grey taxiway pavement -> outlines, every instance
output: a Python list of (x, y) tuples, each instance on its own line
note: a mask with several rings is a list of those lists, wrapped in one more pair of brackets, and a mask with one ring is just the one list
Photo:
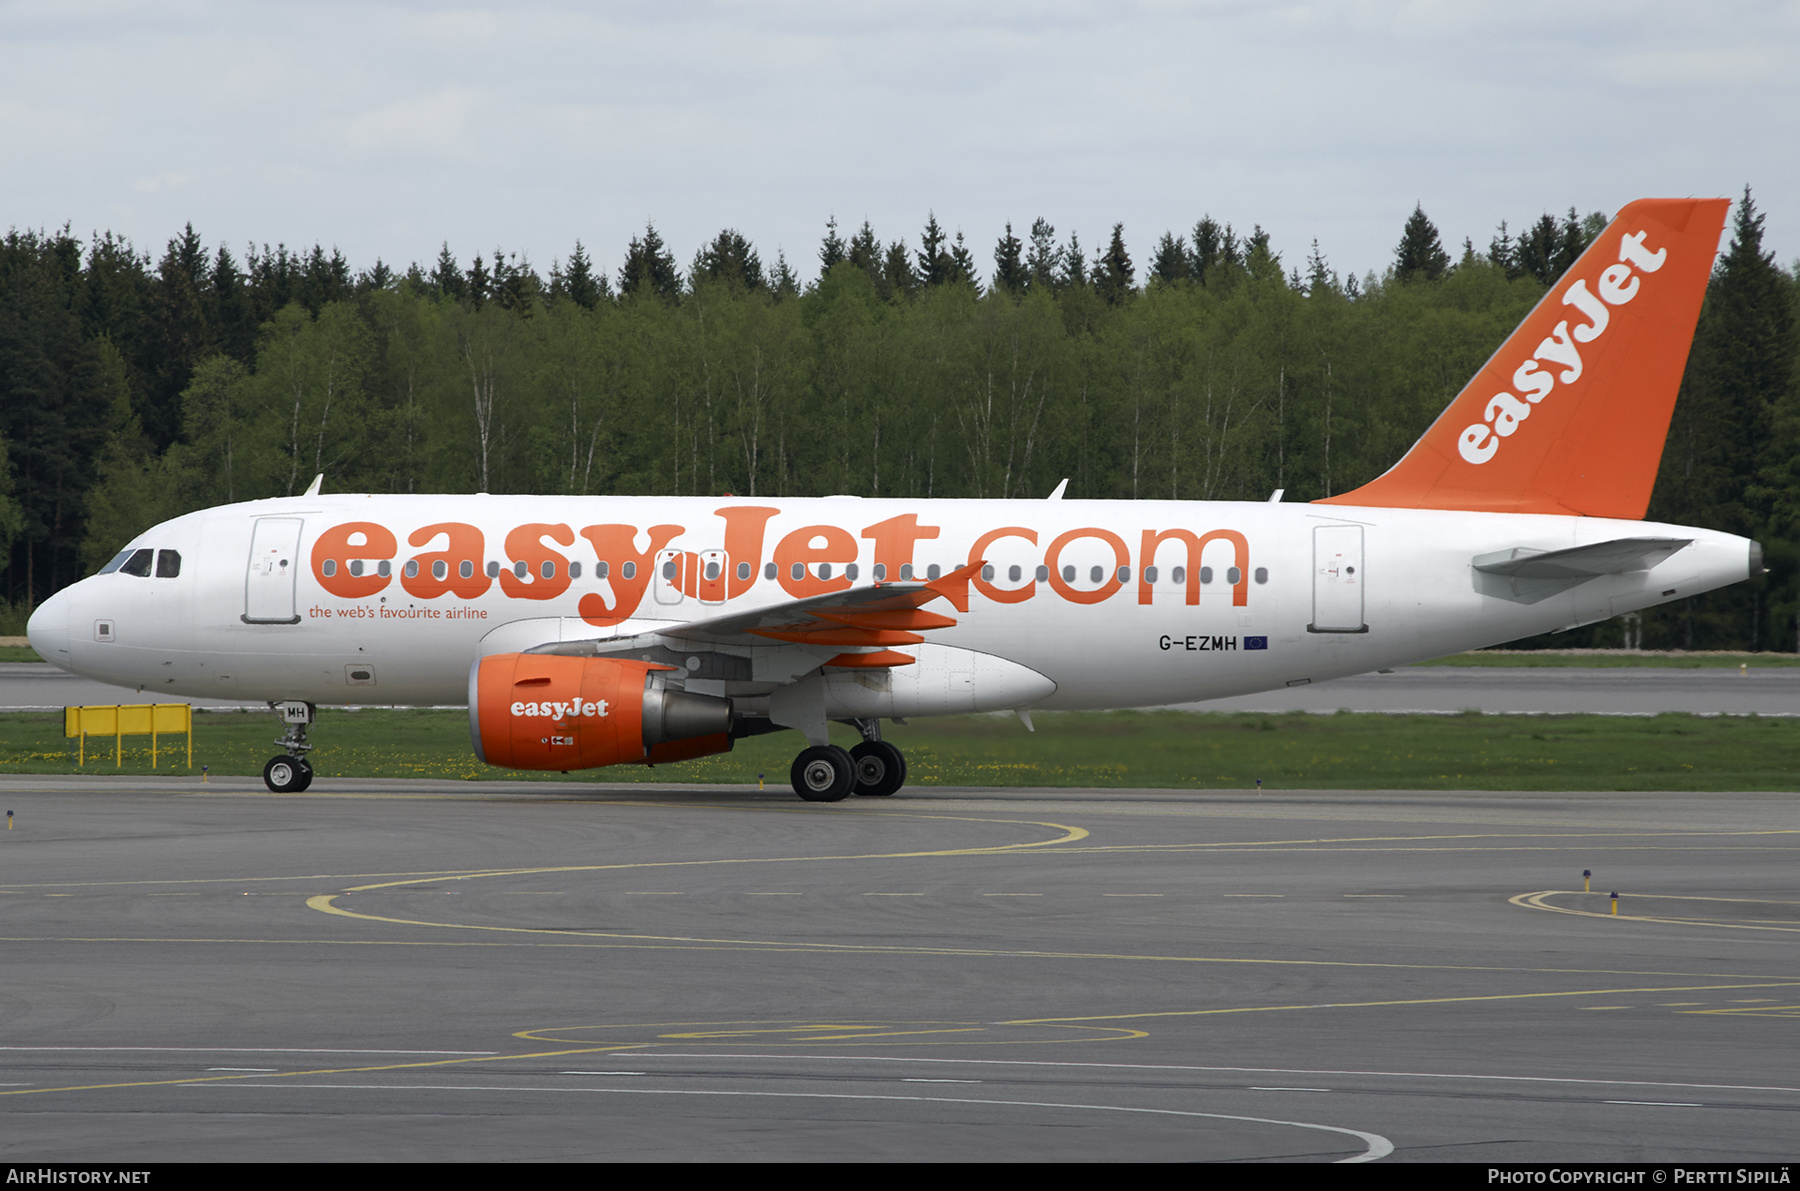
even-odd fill
[[(1257, 694), (1185, 705), (1187, 709), (1207, 711), (1333, 712), (1340, 709), (1377, 712), (1438, 712), (1655, 714), (1665, 712), (1709, 714), (1800, 715), (1800, 667), (1754, 669), (1742, 675), (1736, 669), (1612, 668), (1511, 668), (1430, 666), (1402, 668)], [(139, 692), (79, 678), (42, 663), (0, 663), (0, 711), (53, 710), (72, 705), (159, 701), (154, 691)], [(227, 700), (182, 699), (202, 708), (266, 707), (264, 703)]]
[(1404, 1161), (1772, 1161), (1795, 1157), (1800, 1097), (1792, 1044), (1800, 1005), (1800, 798), (1784, 794), (1540, 794), (921, 790), (821, 807), (738, 789), (320, 781), (304, 796), (273, 797), (249, 780), (4, 777), (0, 789), (14, 826), (0, 835), (0, 1152), (9, 1162), (252, 1159), (832, 1159)]

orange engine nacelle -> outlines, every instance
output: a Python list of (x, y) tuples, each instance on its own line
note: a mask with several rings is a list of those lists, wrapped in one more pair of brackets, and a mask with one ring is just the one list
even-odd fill
[(513, 653), (482, 658), (471, 668), (469, 701), (474, 751), (483, 762), (504, 768), (569, 771), (626, 763), (650, 763), (686, 759), (730, 750), (731, 700), (668, 687), (660, 674), (674, 668), (623, 659)]

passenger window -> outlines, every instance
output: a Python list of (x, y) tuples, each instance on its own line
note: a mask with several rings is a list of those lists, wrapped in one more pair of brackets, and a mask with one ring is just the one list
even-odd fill
[(1268, 580), (1268, 572), (1267, 568), (1260, 567), (1255, 569), (1254, 574), (1255, 582), (1259, 584), (1266, 584)]
[(634, 561), (627, 561), (622, 564), (621, 573), (624, 580), (634, 580), (636, 572), (636, 565)]
[(576, 579), (580, 578), (582, 570), (582, 564), (578, 561), (572, 561), (569, 565), (569, 578)]
[(448, 573), (447, 563), (443, 559), (433, 561), (432, 572), (434, 580), (441, 582), (447, 579)]
[(928, 581), (935, 581), (940, 578), (941, 572), (941, 567), (937, 564), (930, 564), (927, 569), (927, 575)]
[(846, 565), (845, 574), (846, 578), (853, 582), (858, 579), (859, 571), (858, 563), (851, 563)]
[(902, 564), (900, 571), (900, 581), (912, 581), (914, 578), (914, 573), (912, 563)]
[(180, 576), (181, 558), (179, 552), (172, 550), (162, 550), (158, 552), (156, 574), (160, 578), (172, 578)]
[(771, 561), (765, 565), (765, 578), (772, 581), (776, 579), (778, 574), (777, 564)]
[(491, 579), (498, 577), (500, 569), (500, 564), (496, 561), (489, 561), (486, 568), (487, 576)]
[(541, 577), (548, 580), (555, 577), (555, 561), (546, 560), (541, 565), (540, 571)]
[(748, 581), (751, 577), (752, 570), (751, 565), (747, 562), (739, 562), (737, 569), (737, 577), (739, 581)]
[(887, 574), (887, 570), (885, 564), (877, 564), (874, 566), (873, 575), (875, 582), (882, 582), (886, 580)]
[(601, 559), (596, 565), (595, 575), (597, 579), (604, 580), (609, 577), (609, 563)]
[(139, 549), (131, 554), (130, 558), (118, 568), (120, 572), (137, 577), (146, 577), (150, 575), (153, 557), (153, 551), (149, 549)]
[(1242, 576), (1241, 570), (1235, 566), (1228, 569), (1226, 575), (1227, 583), (1234, 586), (1240, 583)]
[(1185, 583), (1186, 575), (1184, 567), (1175, 567), (1172, 572), (1172, 582), (1177, 585), (1181, 585)]
[(418, 560), (414, 559), (408, 561), (403, 569), (403, 573), (406, 578), (416, 578), (419, 572)]
[(1207, 565), (1200, 568), (1200, 581), (1202, 585), (1210, 585), (1213, 581), (1213, 569)]
[(1035, 574), (1037, 581), (1048, 581), (1049, 577), (1049, 570), (1047, 566), (1043, 565), (1039, 565), (1036, 569)]
[(1143, 575), (1144, 582), (1153, 585), (1157, 582), (1158, 576), (1158, 568), (1152, 566), (1144, 568)]

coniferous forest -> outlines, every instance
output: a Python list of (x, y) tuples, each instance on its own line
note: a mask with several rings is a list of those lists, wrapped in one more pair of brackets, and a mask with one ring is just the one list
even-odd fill
[[(547, 272), (502, 251), (394, 268), (378, 260), (360, 271), (334, 250), (210, 246), (189, 226), (156, 257), (111, 234), (10, 230), (0, 247), (0, 633), (18, 633), (37, 601), (93, 571), (133, 534), (172, 516), (216, 504), (297, 493), (323, 472), (328, 491), (1040, 497), (1067, 476), (1070, 498), (1309, 499), (1354, 489), (1396, 461), (1606, 222), (1604, 214), (1545, 216), (1451, 253), (1423, 211), (1414, 210), (1383, 275), (1339, 276), (1315, 244), (1303, 262), (1283, 262), (1259, 226), (1246, 234), (1210, 219), (1162, 236), (1148, 260), (1132, 261), (1120, 225), (1090, 247), (1041, 220), (995, 244), (989, 263), (932, 217), (913, 242), (828, 223), (806, 275), (727, 228), (683, 266), (648, 225), (609, 271), (579, 243)], [(1762, 223), (1747, 192), (1735, 209), (1700, 320), (1649, 516), (1762, 540), (1769, 575), (1642, 615), (1645, 648), (1796, 650), (1800, 639), (1800, 284), (1762, 248)], [(1610, 621), (1538, 644), (1618, 647), (1627, 629)]]

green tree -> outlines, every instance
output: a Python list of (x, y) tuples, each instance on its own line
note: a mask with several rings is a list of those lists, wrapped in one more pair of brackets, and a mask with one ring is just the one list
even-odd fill
[(1190, 279), (1189, 256), (1184, 238), (1165, 232), (1157, 244), (1151, 269), (1151, 276), (1155, 282), (1166, 285)]
[(672, 253), (668, 251), (653, 224), (647, 223), (643, 238), (633, 237), (628, 246), (626, 257), (619, 274), (618, 288), (622, 297), (643, 294), (672, 302), (679, 296), (682, 279), (676, 267)]
[(1034, 220), (1030, 234), (1030, 246), (1025, 263), (1028, 276), (1028, 287), (1041, 289), (1047, 293), (1053, 293), (1058, 288), (1063, 267), (1063, 251), (1056, 242), (1054, 226), (1041, 216)]
[[(1800, 496), (1800, 469), (1793, 457), (1800, 440), (1792, 402), (1797, 342), (1793, 281), (1762, 247), (1764, 221), (1747, 191), (1735, 211), (1731, 237), (1709, 284), (1652, 501), (1651, 516), (1759, 538), (1792, 539)], [(1664, 637), (1680, 648), (1763, 648), (1771, 638), (1791, 641), (1791, 610), (1774, 626), (1767, 609), (1772, 585), (1760, 579), (1687, 601), (1646, 620), (1646, 640), (1654, 644)], [(1771, 577), (1776, 604), (1792, 605), (1793, 560), (1778, 546), (1782, 573)]]
[(710, 243), (697, 252), (690, 270), (690, 282), (696, 289), (703, 282), (731, 285), (747, 291), (764, 289), (765, 282), (762, 263), (756, 251), (742, 234), (733, 229), (724, 229)]
[(27, 607), (82, 575), (80, 546), (85, 536), (87, 496), (116, 411), (130, 412), (130, 392), (124, 359), (107, 341), (83, 335), (81, 276), (82, 246), (65, 231), (55, 234), (10, 231), (0, 242), (0, 436), (6, 440), (18, 509), (23, 518), (5, 574), (7, 601)]
[(1029, 280), (1029, 273), (1025, 264), (1023, 243), (1014, 235), (1009, 220), (1005, 225), (1005, 231), (995, 248), (995, 270), (993, 276), (993, 288), (1020, 296), (1026, 291)]
[(1096, 264), (1094, 275), (1095, 289), (1105, 303), (1112, 306), (1119, 305), (1135, 292), (1134, 288), (1135, 270), (1124, 243), (1122, 223), (1115, 223), (1107, 252)]
[(604, 274), (595, 274), (592, 263), (581, 242), (577, 239), (566, 266), (553, 267), (550, 295), (553, 300), (565, 298), (586, 310), (594, 310), (608, 294), (609, 284)]
[(152, 285), (148, 309), (146, 386), (136, 411), (152, 447), (160, 452), (176, 439), (180, 426), (180, 394), (186, 387), (198, 362), (214, 350), (214, 335), (207, 317), (207, 292), (211, 286), (208, 255), (190, 223), (181, 236), (170, 240)]
[(1395, 276), (1402, 282), (1441, 280), (1449, 270), (1450, 258), (1441, 243), (1438, 230), (1422, 210), (1422, 206), (1415, 206), (1415, 210), (1406, 222), (1401, 239), (1395, 250)]
[(827, 273), (837, 264), (846, 258), (846, 247), (838, 231), (835, 215), (828, 217), (826, 234), (819, 251), (821, 274)]
[(882, 282), (883, 255), (881, 245), (875, 235), (869, 222), (865, 220), (861, 227), (851, 238), (846, 257), (851, 263), (862, 269), (879, 290)]

